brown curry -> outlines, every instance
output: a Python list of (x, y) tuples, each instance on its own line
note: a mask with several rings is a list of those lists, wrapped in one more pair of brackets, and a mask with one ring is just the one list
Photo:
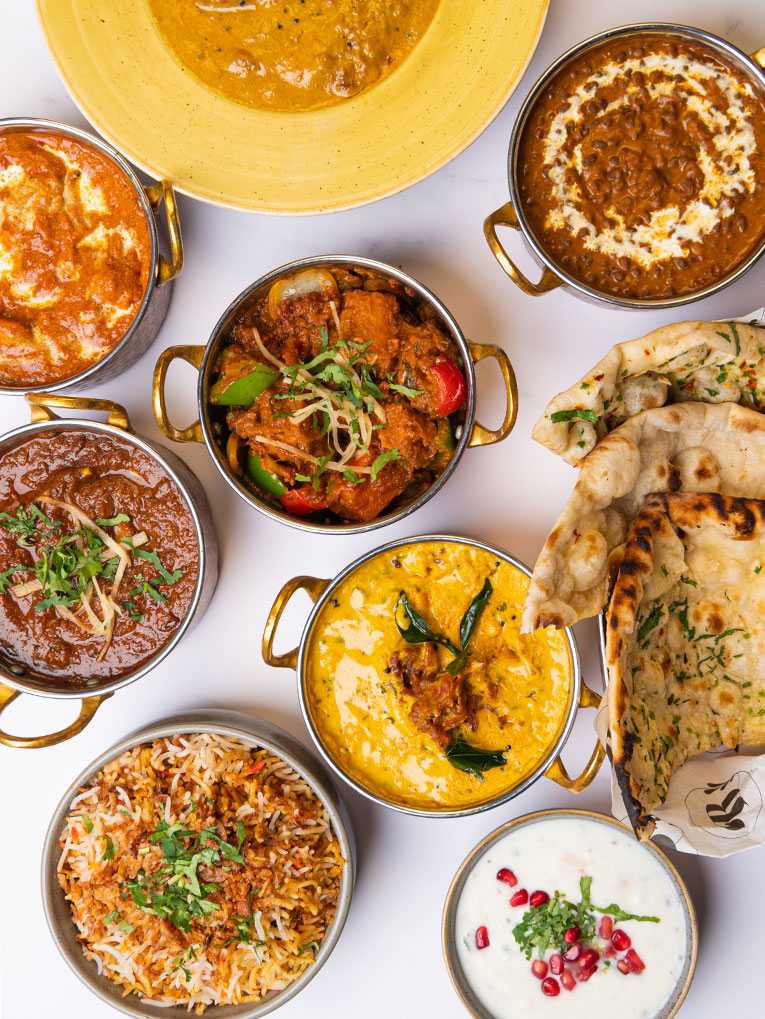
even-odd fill
[(192, 517), (182, 493), (160, 465), (132, 443), (84, 429), (41, 431), (0, 456), (0, 656), (6, 668), (27, 670), (70, 686), (116, 677), (139, 667), (166, 644), (189, 611), (198, 575), (198, 545)]
[(705, 45), (661, 34), (616, 39), (581, 55), (558, 72), (529, 113), (519, 152), (519, 187), (523, 215), (544, 251), (565, 271), (597, 291), (629, 298), (660, 299), (698, 292), (731, 274), (763, 240), (765, 217), (765, 99), (744, 74)]
[(367, 90), (404, 61), (430, 25), (439, 0), (282, 0), (270, 4), (257, 0), (147, 0), (165, 42), (179, 62), (208, 87), (225, 98), (259, 108), (290, 112), (306, 111), (340, 102)]
[(54, 384), (79, 374), (107, 355), (128, 331), (142, 303), (148, 285), (151, 262), (151, 241), (145, 213), (134, 187), (118, 165), (91, 146), (54, 133), (8, 132), (0, 134), (0, 385), (19, 388)]

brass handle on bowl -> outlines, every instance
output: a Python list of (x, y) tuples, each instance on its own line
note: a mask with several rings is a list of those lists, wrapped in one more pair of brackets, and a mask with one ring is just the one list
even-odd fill
[(523, 292), (531, 296), (539, 296), (563, 285), (564, 281), (548, 268), (544, 268), (539, 282), (534, 284), (512, 262), (498, 238), (496, 230), (497, 226), (505, 226), (516, 230), (520, 229), (518, 217), (511, 201), (499, 209), (489, 215), (484, 222), (484, 233), (490, 248), (503, 270)]
[(496, 359), (502, 372), (506, 391), (506, 410), (504, 420), (500, 428), (495, 430), (487, 429), (478, 422), (474, 422), (468, 443), (469, 447), (488, 445), (502, 441), (512, 430), (516, 421), (518, 406), (518, 394), (516, 378), (510, 359), (503, 349), (493, 344), (485, 344), (469, 343), (468, 346), (474, 364), (488, 357)]
[(126, 431), (133, 431), (127, 410), (121, 405), (113, 401), (102, 399), (66, 396), (42, 392), (44, 393), (27, 393), (24, 398), (31, 406), (31, 421), (34, 423), (46, 421), (60, 420), (60, 416), (53, 411), (53, 407), (83, 411), (106, 412), (108, 424)]
[[(13, 736), (0, 729), (0, 743), (15, 748), (37, 749), (50, 747), (67, 740), (78, 734), (87, 726), (94, 716), (96, 711), (103, 701), (107, 700), (113, 694), (106, 694), (98, 696), (86, 697), (82, 699), (80, 713), (73, 723), (65, 728), (53, 733), (37, 737), (23, 737)], [(0, 713), (18, 697), (22, 692), (0, 683)]]
[[(577, 777), (572, 779), (568, 774), (566, 768), (558, 756), (545, 771), (545, 776), (551, 779), (564, 788), (574, 793), (579, 793), (589, 786), (597, 774), (605, 758), (606, 750), (599, 740), (587, 764), (581, 774)], [(582, 683), (579, 701), (579, 708), (599, 707), (601, 700), (600, 695)]]
[(751, 54), (750, 57), (761, 69), (765, 70), (765, 47), (762, 47), (757, 51)]
[(169, 262), (161, 255), (157, 269), (156, 283), (160, 286), (174, 279), (181, 273), (183, 266), (183, 248), (180, 224), (174, 190), (168, 181), (163, 180), (159, 183), (143, 188), (152, 210), (157, 213), (164, 198), (165, 209), (171, 252), (171, 258)]
[(299, 590), (305, 590), (314, 604), (321, 596), (332, 581), (303, 575), (291, 579), (283, 587), (277, 596), (270, 610), (263, 633), (262, 646), (262, 656), (267, 665), (274, 667), (279, 667), (296, 669), (297, 664), (298, 648), (281, 655), (273, 654), (273, 645), (277, 626), (289, 600)]
[(182, 345), (168, 348), (162, 352), (155, 366), (152, 388), (153, 407), (155, 418), (160, 429), (167, 438), (179, 442), (204, 442), (203, 432), (199, 420), (184, 429), (176, 429), (168, 419), (165, 396), (165, 382), (168, 369), (173, 360), (179, 358), (186, 361), (199, 371), (206, 351), (204, 346)]

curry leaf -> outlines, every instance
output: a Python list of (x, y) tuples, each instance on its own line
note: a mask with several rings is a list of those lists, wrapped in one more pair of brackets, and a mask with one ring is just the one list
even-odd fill
[[(409, 601), (406, 593), (401, 590), (394, 611), (394, 620), (401, 636), (408, 643), (413, 644), (430, 642), (439, 644), (451, 651), (454, 655), (459, 655), (459, 650), (445, 637), (432, 631), (425, 620), (414, 608)], [(403, 609), (408, 621), (408, 626), (404, 627), (399, 621), (399, 609)]]
[(453, 738), (447, 747), (445, 753), (448, 761), (456, 768), (483, 780), (483, 772), (498, 767), (502, 767), (506, 762), (504, 751), (488, 751), (474, 746), (460, 738)]

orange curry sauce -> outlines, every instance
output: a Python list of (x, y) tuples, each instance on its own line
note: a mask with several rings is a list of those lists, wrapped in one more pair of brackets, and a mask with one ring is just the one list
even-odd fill
[(83, 372), (110, 352), (125, 334), (135, 318), (147, 288), (151, 258), (151, 242), (145, 214), (132, 183), (112, 160), (87, 144), (53, 133), (10, 132), (0, 135), (0, 385), (23, 388), (60, 382)]

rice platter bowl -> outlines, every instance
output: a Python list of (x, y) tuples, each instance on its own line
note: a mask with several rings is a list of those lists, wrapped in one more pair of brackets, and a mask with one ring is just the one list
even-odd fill
[[(52, 902), (56, 878), (68, 902), (85, 956), (97, 964), (99, 993), (105, 976), (123, 987), (133, 1014), (154, 1014), (142, 1005), (172, 1007), (162, 1015), (182, 1014), (175, 1006), (202, 1013), (207, 1006), (258, 1003), (257, 1009), (225, 1010), (226, 1015), (260, 1015), (279, 1004), (271, 999), (310, 971), (337, 913), (341, 928), (347, 903), (346, 875), (347, 837), (332, 830), (333, 815), (296, 768), (264, 747), (213, 731), (176, 735), (177, 726), (153, 729), (139, 736), (162, 734), (124, 749), (78, 787), (67, 808), (63, 803), (52, 823), (43, 866), (48, 917), (58, 939), (63, 914)], [(107, 1000), (121, 1008), (114, 987)], [(61, 945), (79, 976), (82, 969)], [(56, 837), (60, 848), (58, 863), (53, 865)], [(339, 929), (328, 940), (331, 949)]]

